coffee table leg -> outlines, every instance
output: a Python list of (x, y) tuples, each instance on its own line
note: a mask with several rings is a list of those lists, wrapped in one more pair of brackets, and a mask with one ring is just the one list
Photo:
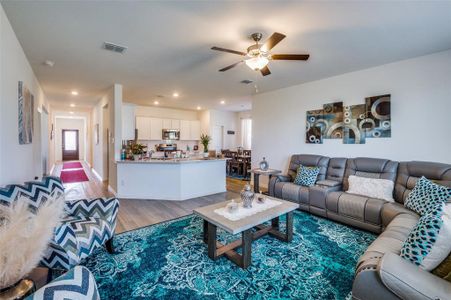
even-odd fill
[(217, 250), (216, 246), (217, 236), (217, 226), (214, 225), (208, 222), (207, 221), (208, 225), (207, 224), (208, 232), (208, 255), (210, 259), (216, 260), (217, 258)]
[(204, 243), (208, 243), (208, 222), (205, 220), (203, 220), (203, 241)]
[(279, 217), (277, 217), (271, 220), (271, 225), (273, 229), (278, 230), (279, 230)]
[(245, 269), (251, 264), (251, 251), (253, 236), (252, 231), (253, 230), (249, 229), (242, 232), (242, 258), (241, 267)]
[(286, 240), (287, 242), (291, 242), (293, 238), (293, 212), (288, 212), (286, 216)]
[(260, 192), (259, 189), (259, 178), (260, 174), (254, 173), (254, 193), (258, 193)]

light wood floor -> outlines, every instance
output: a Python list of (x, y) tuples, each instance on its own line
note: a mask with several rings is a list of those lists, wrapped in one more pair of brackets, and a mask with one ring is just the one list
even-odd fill
[[(183, 201), (142, 200), (120, 199), (120, 206), (117, 223), (116, 233), (127, 231), (191, 214), (195, 208), (212, 204), (238, 197), (239, 197), (239, 192), (247, 182), (237, 179), (227, 178), (226, 186), (227, 192), (208, 196), (195, 198)], [(92, 172), (86, 163), (82, 162), (84, 170), (90, 180), (87, 182), (64, 184), (66, 191), (66, 200), (73, 200), (85, 198), (108, 197), (114, 196), (108, 190), (106, 183), (99, 180)], [(55, 167), (52, 175), (59, 176), (62, 169), (62, 163), (58, 163)]]

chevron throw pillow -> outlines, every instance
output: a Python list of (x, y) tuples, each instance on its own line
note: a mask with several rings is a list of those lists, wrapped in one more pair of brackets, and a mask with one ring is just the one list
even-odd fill
[(300, 165), (297, 171), (297, 173), (296, 177), (294, 181), (295, 184), (309, 187), (314, 185), (316, 182), (320, 169), (319, 167), (309, 167), (301, 165)]
[(425, 215), (429, 212), (435, 209), (436, 205), (447, 201), (451, 198), (451, 188), (446, 187), (435, 183), (427, 179), (423, 175), (417, 182), (415, 186), (406, 199), (404, 205), (411, 210), (415, 211), (417, 213), (421, 216)]

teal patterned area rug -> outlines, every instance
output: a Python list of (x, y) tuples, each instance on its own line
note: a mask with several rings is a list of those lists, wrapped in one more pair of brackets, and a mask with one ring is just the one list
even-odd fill
[[(252, 243), (252, 265), (246, 270), (241, 269), (226, 258), (213, 261), (208, 258), (206, 245), (202, 241), (202, 220), (194, 215), (119, 234), (115, 238), (114, 243), (116, 254), (110, 255), (103, 249), (99, 249), (83, 263), (94, 273), (102, 299), (300, 299), (345, 299), (350, 295), (357, 259), (374, 239), (375, 235), (352, 228), (302, 212), (294, 212), (294, 237), (291, 243), (282, 242), (270, 236), (266, 236)], [(221, 241), (228, 241), (239, 238), (218, 230)]]

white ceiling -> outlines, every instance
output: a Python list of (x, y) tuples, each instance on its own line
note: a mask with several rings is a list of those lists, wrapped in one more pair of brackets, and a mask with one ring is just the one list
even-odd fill
[[(49, 100), (60, 106), (75, 102), (80, 106), (94, 104), (108, 87), (117, 82), (124, 85), (124, 100), (141, 104), (151, 104), (157, 95), (163, 95), (161, 106), (193, 109), (197, 107), (233, 110), (244, 110), (250, 108), (254, 86), (239, 84), (242, 79), (255, 79), (260, 93), (288, 86), (443, 50), (451, 49), (451, 2), (447, 1), (321, 2), (248, 1), (224, 2), (215, 1), (137, 2), (2, 1), (2, 5)], [(222, 74), (217, 70), (240, 60), (239, 56), (209, 50), (213, 45), (244, 51), (252, 42), (246, 37), (255, 31), (264, 33), (264, 39), (275, 31), (286, 34), (287, 38), (273, 49), (273, 53), (309, 53), (312, 57), (306, 62), (271, 61), (269, 66), (272, 74), (264, 78), (243, 64)], [(105, 40), (130, 47), (123, 55), (102, 50), (101, 45)], [(56, 62), (52, 69), (42, 65), (47, 58)], [(182, 95), (177, 99), (170, 97), (174, 90)], [(79, 96), (70, 96), (71, 89), (79, 90)], [(221, 98), (227, 101), (226, 105), (219, 105)]]

